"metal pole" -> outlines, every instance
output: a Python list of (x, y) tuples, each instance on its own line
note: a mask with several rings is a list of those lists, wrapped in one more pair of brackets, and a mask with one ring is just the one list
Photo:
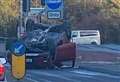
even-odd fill
[(18, 27), (18, 39), (22, 38), (21, 37), (21, 31), (23, 27), (23, 9), (22, 11), (23, 7), (23, 0), (20, 0), (20, 15), (19, 13), (20, 17), (19, 15), (20, 19), (19, 17), (20, 21), (20, 25)]

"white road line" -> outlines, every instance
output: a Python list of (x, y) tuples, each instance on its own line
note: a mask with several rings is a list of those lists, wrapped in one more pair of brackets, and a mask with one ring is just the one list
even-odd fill
[[(40, 74), (38, 73), (48, 76), (50, 76), (62, 79), (75, 82), (78, 80), (73, 79), (63, 76), (62, 76), (58, 74), (49, 73), (45, 72), (33, 72), (36, 74)], [(80, 82), (80, 81), (79, 80), (79, 82)]]
[(119, 76), (116, 76), (108, 74), (100, 73), (96, 72), (86, 71), (82, 70), (84, 71), (75, 70), (73, 71), (71, 71), (71, 72), (79, 74), (87, 75), (94, 76), (103, 76), (113, 78), (120, 78)]
[[(28, 74), (27, 75), (26, 79), (33, 82), (40, 82), (40, 81), (33, 79), (32, 80), (32, 76)], [(51, 82), (53, 81), (49, 81), (45, 79), (40, 78), (40, 80), (43, 80), (45, 82)]]
[(38, 81), (27, 77), (26, 79), (33, 82), (40, 82)]
[[(36, 80), (35, 79), (27, 78), (26, 78), (28, 80), (34, 82), (41, 82)], [(51, 82), (53, 81), (49, 81), (44, 79), (39, 79), (42, 80), (45, 82)]]

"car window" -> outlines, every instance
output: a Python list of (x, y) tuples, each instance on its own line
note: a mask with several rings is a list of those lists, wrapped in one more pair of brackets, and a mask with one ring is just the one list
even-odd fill
[(72, 37), (77, 37), (78, 36), (78, 32), (72, 32)]
[(89, 32), (80, 32), (80, 36), (82, 37), (87, 36), (97, 36), (97, 33)]

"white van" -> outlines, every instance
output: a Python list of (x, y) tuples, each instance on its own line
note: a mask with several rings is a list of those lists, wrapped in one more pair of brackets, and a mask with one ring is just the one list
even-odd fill
[(71, 37), (71, 42), (73, 42), (77, 44), (93, 44), (100, 45), (101, 43), (100, 38), (100, 34), (99, 30), (76, 30), (72, 31), (71, 35), (72, 39)]

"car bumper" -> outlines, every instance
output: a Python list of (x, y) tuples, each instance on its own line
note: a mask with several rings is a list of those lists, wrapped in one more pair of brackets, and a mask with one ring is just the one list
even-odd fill
[(0, 82), (5, 80), (5, 75), (4, 73), (1, 77), (0, 75)]
[(26, 56), (26, 67), (29, 68), (34, 67), (32, 68), (36, 67), (34, 68), (39, 67), (47, 67), (48, 64), (47, 63), (49, 53), (27, 53)]

